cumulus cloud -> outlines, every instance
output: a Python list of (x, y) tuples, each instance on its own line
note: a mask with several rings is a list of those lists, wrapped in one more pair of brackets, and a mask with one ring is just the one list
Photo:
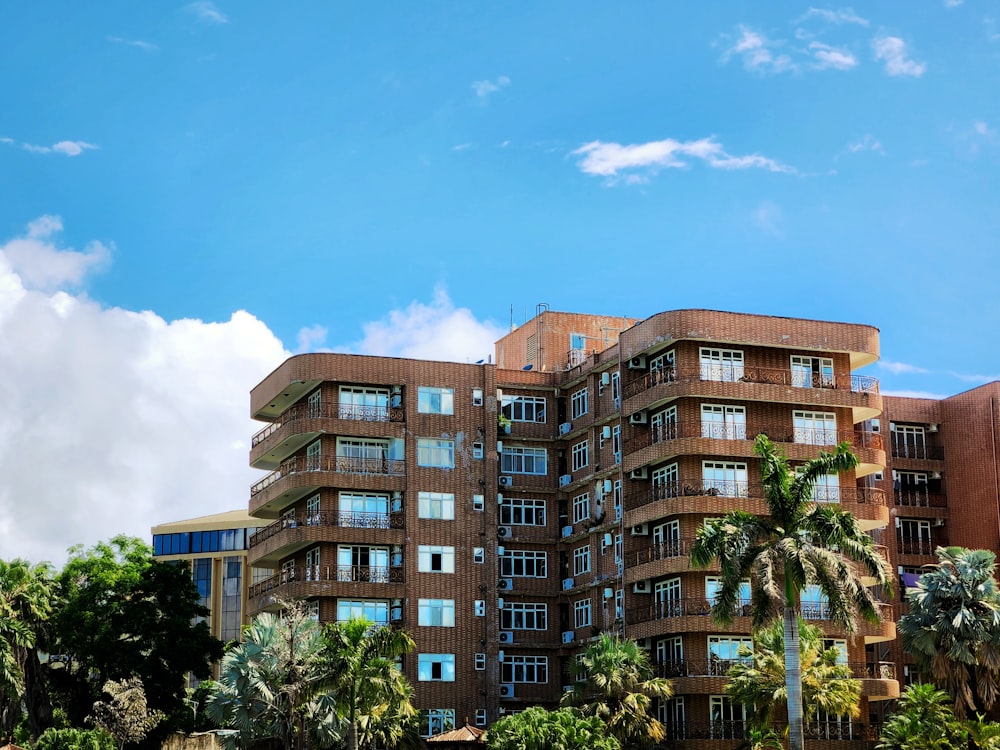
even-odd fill
[(879, 36), (872, 40), (872, 50), (876, 61), (884, 62), (884, 69), (889, 76), (904, 76), (919, 77), (923, 75), (927, 67), (925, 63), (916, 61), (910, 58), (908, 54), (906, 43), (898, 37), (888, 36)]
[(771, 73), (776, 73), (795, 70), (796, 67), (788, 55), (776, 53), (774, 49), (779, 44), (768, 39), (762, 34), (742, 24), (739, 28), (739, 35), (735, 42), (724, 51), (720, 60), (724, 64), (734, 57), (742, 58), (744, 68), (749, 71), (762, 74)]
[(328, 332), (326, 328), (320, 325), (315, 325), (301, 328), (297, 334), (297, 346), (296, 353), (303, 353), (320, 351), (325, 343)]
[(444, 288), (435, 289), (431, 303), (413, 301), (406, 308), (392, 310), (381, 319), (363, 325), (364, 336), (360, 341), (336, 349), (359, 354), (440, 360), (458, 362), (474, 362), (493, 354), (495, 341), (507, 332), (504, 328), (490, 321), (479, 321), (468, 308), (456, 308)]
[(686, 168), (698, 159), (714, 168), (736, 170), (756, 168), (774, 172), (792, 173), (796, 170), (773, 159), (756, 154), (737, 156), (729, 155), (713, 137), (691, 141), (679, 141), (672, 139), (627, 145), (594, 141), (581, 146), (571, 154), (582, 157), (577, 164), (583, 173), (605, 177), (614, 183), (619, 177), (630, 183), (645, 182), (649, 174), (656, 174), (661, 168)]
[(44, 217), (30, 224), (22, 235), (0, 243), (0, 395), (6, 406), (0, 429), (0, 543), (6, 556), (61, 563), (70, 544), (92, 544), (122, 531), (148, 540), (150, 525), (246, 506), (249, 486), (259, 475), (247, 466), (248, 441), (255, 428), (248, 416), (248, 391), (289, 354), (266, 326), (247, 312), (235, 312), (228, 321), (165, 320), (154, 313), (104, 307), (69, 288), (52, 289), (55, 284), (76, 285), (108, 259), (91, 242), (82, 253), (56, 245), (55, 236), (62, 225), (56, 217)]
[(832, 69), (839, 70), (849, 70), (858, 64), (857, 58), (847, 50), (819, 42), (814, 41), (809, 44), (809, 50), (813, 57), (812, 67), (818, 70)]
[(811, 20), (818, 20), (837, 25), (850, 24), (854, 24), (862, 26), (868, 26), (870, 21), (857, 15), (852, 8), (844, 8), (833, 10), (829, 9), (811, 8), (795, 22), (800, 23)]
[(229, 18), (217, 8), (215, 4), (209, 0), (198, 0), (185, 6), (185, 10), (195, 15), (200, 21), (217, 24), (225, 24), (229, 22)]
[(497, 92), (511, 84), (510, 78), (506, 76), (500, 76), (493, 80), (486, 80), (474, 81), (470, 86), (480, 100), (484, 100), (488, 99), (490, 95)]
[(145, 52), (154, 52), (159, 49), (157, 45), (141, 40), (133, 40), (112, 36), (107, 37), (108, 41), (116, 44), (138, 48)]

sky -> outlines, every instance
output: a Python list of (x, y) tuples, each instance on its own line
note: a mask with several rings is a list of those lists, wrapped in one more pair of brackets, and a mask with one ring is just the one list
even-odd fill
[(492, 341), (544, 303), (554, 310), (645, 317), (664, 310), (694, 307), (871, 324), (881, 329), (882, 359), (864, 372), (880, 378), (884, 393), (945, 396), (1000, 378), (997, 348), (1000, 215), (1000, 0), (937, 0), (821, 5), (787, 2), (396, 2), (130, 1), (12, 0), (0, 29), (0, 258), (0, 524), (0, 556), (63, 562), (67, 548), (127, 533), (148, 538), (151, 525), (245, 506), (258, 472), (249, 468), (249, 390), (291, 353), (322, 350), (475, 361), (493, 352)]

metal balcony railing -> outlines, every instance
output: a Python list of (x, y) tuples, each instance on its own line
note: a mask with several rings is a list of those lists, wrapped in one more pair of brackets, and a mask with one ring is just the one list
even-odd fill
[(331, 403), (312, 404), (306, 403), (298, 403), (291, 406), (274, 421), (263, 428), (253, 436), (251, 447), (255, 447), (283, 426), (305, 419), (336, 419), (375, 422), (403, 422), (406, 414), (402, 408), (397, 407)]
[[(705, 722), (685, 721), (667, 721), (665, 741), (688, 740), (748, 740), (748, 724), (740, 720), (717, 720)], [(881, 725), (866, 725), (846, 719), (840, 720), (834, 719), (827, 721), (805, 721), (804, 728), (805, 739), (813, 741), (855, 741), (874, 742), (879, 739), (881, 732)], [(781, 736), (787, 728), (782, 724), (775, 724), (774, 730)]]
[(252, 497), (284, 477), (304, 472), (327, 471), (351, 474), (405, 476), (405, 461), (383, 458), (365, 458), (341, 456), (323, 457), (296, 456), (282, 462), (278, 469), (272, 472), (251, 487), (250, 493)]
[(287, 568), (272, 576), (250, 586), (248, 596), (253, 598), (293, 582), (346, 582), (383, 584), (404, 582), (404, 573), (402, 567), (359, 565), (348, 565), (326, 566), (313, 565)]
[(623, 396), (627, 399), (658, 385), (695, 381), (739, 382), (753, 384), (781, 385), (789, 387), (829, 389), (876, 395), (879, 391), (879, 382), (876, 377), (846, 374), (834, 375), (810, 374), (788, 369), (753, 367), (738, 365), (713, 364), (692, 368), (665, 367), (654, 370), (627, 384), (623, 390)]
[(649, 429), (625, 441), (625, 453), (630, 454), (654, 444), (685, 438), (704, 438), (718, 440), (752, 441), (761, 433), (768, 435), (773, 442), (812, 445), (829, 448), (845, 441), (854, 447), (882, 450), (884, 445), (882, 434), (868, 431), (792, 427), (788, 425), (761, 425), (727, 424), (704, 421), (693, 421), (651, 425)]
[[(712, 676), (727, 676), (731, 667), (737, 664), (752, 662), (752, 657), (729, 659), (711, 657), (706, 660), (697, 660), (689, 659), (658, 662), (651, 665), (658, 676), (666, 678)], [(851, 672), (851, 676), (857, 679), (880, 679), (891, 680), (895, 679), (895, 664), (891, 662), (852, 662), (847, 664)]]
[(931, 460), (944, 460), (944, 449), (940, 446), (919, 443), (917, 444), (893, 440), (891, 447), (891, 453), (894, 458)]
[(304, 527), (330, 527), (376, 529), (404, 528), (404, 516), (402, 512), (390, 513), (368, 513), (345, 511), (306, 511), (297, 513), (292, 516), (285, 516), (252, 534), (248, 540), (251, 548), (264, 542), (283, 530)]
[[(653, 602), (647, 605), (631, 608), (626, 613), (626, 624), (633, 625), (643, 622), (690, 616), (708, 616), (712, 614), (712, 602), (705, 598), (686, 598), (682, 597)], [(828, 603), (823, 602), (803, 602), (798, 609), (803, 620), (829, 620), (831, 615)], [(733, 615), (737, 617), (752, 617), (752, 604), (748, 601), (739, 601)], [(882, 622), (892, 619), (892, 605), (880, 601), (877, 605)]]
[(947, 507), (947, 499), (944, 494), (940, 494), (928, 492), (926, 486), (904, 486), (899, 489), (895, 489), (894, 494), (895, 503), (897, 506), (916, 507), (924, 507), (943, 508)]
[[(650, 488), (631, 493), (625, 497), (625, 506), (627, 510), (633, 510), (655, 501), (672, 498), (692, 496), (716, 496), (738, 498), (765, 499), (766, 494), (762, 485), (744, 482), (696, 479), (683, 479), (678, 481), (654, 484)], [(824, 503), (851, 502), (859, 504), (885, 506), (885, 492), (879, 488), (845, 487), (821, 487), (815, 487), (813, 502)]]
[(946, 545), (939, 541), (923, 538), (911, 538), (901, 537), (897, 539), (897, 553), (902, 554), (933, 556), (937, 547)]

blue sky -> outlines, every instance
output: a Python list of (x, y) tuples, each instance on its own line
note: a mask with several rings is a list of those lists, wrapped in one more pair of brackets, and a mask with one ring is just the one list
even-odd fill
[[(1000, 2), (981, 0), (819, 5), (784, 3), (404, 3), (124, 2), (79, 3), (36, 0), (6, 7), (0, 37), (9, 64), (0, 69), (0, 312), (0, 358), (25, 361), (0, 389), (26, 406), (23, 424), (53, 421), (39, 374), (58, 368), (80, 375), (70, 393), (98, 405), (127, 393), (135, 403), (164, 403), (165, 434), (206, 429), (193, 414), (214, 413), (190, 394), (233, 403), (239, 414), (216, 439), (227, 446), (214, 463), (242, 462), (223, 492), (228, 507), (245, 503), (246, 390), (289, 352), (317, 348), (476, 360), (489, 352), (493, 335), (546, 301), (552, 309), (643, 317), (665, 309), (701, 307), (874, 324), (882, 330), (883, 361), (871, 369), (889, 392), (951, 394), (997, 377), (998, 274), (1000, 123)], [(147, 522), (163, 498), (152, 492), (133, 511), (136, 526), (183, 516), (189, 505)], [(71, 422), (38, 434), (43, 446), (87, 441)], [(208, 355), (218, 382), (201, 392)], [(123, 489), (91, 484), (85, 491), (107, 496)]]

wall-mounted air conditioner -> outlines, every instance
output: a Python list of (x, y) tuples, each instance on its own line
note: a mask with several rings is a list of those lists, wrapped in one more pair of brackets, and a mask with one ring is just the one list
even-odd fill
[(562, 580), (562, 590), (569, 590), (573, 588), (575, 583), (573, 578), (566, 578)]
[(501, 591), (513, 591), (513, 579), (509, 578), (500, 578), (498, 581), (498, 589)]
[(499, 697), (503, 699), (511, 699), (515, 697), (514, 688), (514, 684), (501, 684), (499, 687)]
[(498, 481), (500, 487), (511, 487), (513, 484), (513, 477), (508, 475), (500, 475)]
[(564, 539), (573, 535), (573, 526), (563, 526), (561, 534)]
[(639, 594), (646, 594), (651, 593), (652, 588), (651, 581), (647, 579), (638, 581), (633, 584), (633, 592)]
[(569, 485), (572, 481), (572, 474), (566, 474), (559, 477), (559, 486), (562, 487)]
[(646, 467), (639, 467), (641, 468), (634, 469), (629, 472), (630, 479), (637, 480), (643, 480), (648, 478), (648, 471)]
[(568, 422), (559, 424), (559, 435), (565, 435), (569, 433), (572, 429), (572, 423)]
[(514, 635), (512, 631), (499, 631), (499, 643), (507, 645), (513, 644), (514, 640)]
[(606, 386), (610, 385), (611, 380), (611, 376), (610, 372), (602, 372), (600, 376), (600, 381), (601, 385)]
[(499, 526), (497, 529), (498, 538), (503, 539), (508, 539), (512, 537), (512, 528), (509, 526)]
[(643, 354), (635, 357), (630, 358), (627, 365), (629, 369), (637, 370), (641, 370), (646, 368), (646, 358)]
[(564, 631), (562, 634), (562, 640), (563, 644), (571, 644), (575, 639), (575, 631)]
[(630, 532), (631, 536), (635, 537), (638, 536), (649, 536), (649, 525), (645, 523), (631, 526)]

